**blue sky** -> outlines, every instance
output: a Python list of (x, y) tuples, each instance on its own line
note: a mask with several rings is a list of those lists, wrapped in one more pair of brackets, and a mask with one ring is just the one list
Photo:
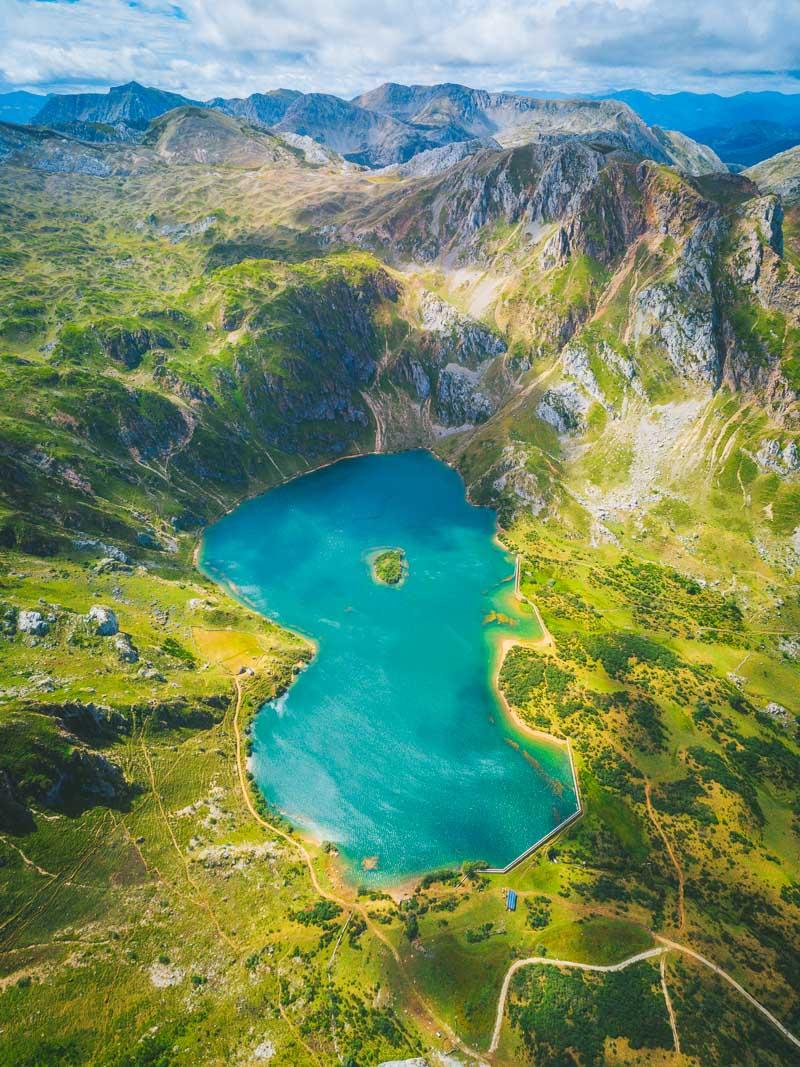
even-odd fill
[(752, 88), (800, 92), (800, 1), (791, 0), (448, 0), (178, 0), (0, 0), (0, 88), (20, 87), (45, 92), (101, 89), (133, 79), (204, 100), (216, 95), (242, 95), (280, 86), (353, 95), (387, 80), (410, 82), (457, 81), (480, 87), (586, 92), (633, 87), (664, 93), (683, 89), (731, 93)]

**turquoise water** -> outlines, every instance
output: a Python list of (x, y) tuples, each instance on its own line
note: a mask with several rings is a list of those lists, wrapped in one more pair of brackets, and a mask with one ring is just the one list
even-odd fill
[[(255, 720), (252, 770), (266, 798), (300, 828), (336, 844), (353, 879), (386, 884), (437, 867), (476, 858), (503, 867), (576, 807), (569, 766), (564, 750), (520, 735), (505, 719), (492, 688), (490, 662), (499, 635), (526, 628), (487, 624), (486, 617), (494, 609), (509, 611), (514, 563), (493, 540), (495, 513), (467, 504), (461, 477), (426, 452), (350, 459), (293, 481), (244, 504), (206, 532), (201, 557), (201, 567), (255, 609), (318, 641), (318, 655), (283, 697), (264, 706)], [(405, 549), (409, 575), (400, 587), (381, 586), (372, 579), (368, 556), (385, 545)], [(377, 868), (365, 875), (361, 862), (377, 856)]]

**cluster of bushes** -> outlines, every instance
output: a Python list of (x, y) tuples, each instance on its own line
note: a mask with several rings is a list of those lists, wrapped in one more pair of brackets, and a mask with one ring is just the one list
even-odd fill
[(633, 1049), (672, 1048), (672, 1035), (656, 970), (647, 963), (603, 976), (542, 966), (525, 968), (515, 976), (509, 1012), (512, 1024), (519, 1032), (534, 1062), (543, 1065), (581, 1064), (585, 1067), (597, 1067), (605, 1062), (605, 1043), (608, 1038), (625, 1038)]
[(541, 895), (535, 895), (537, 896), (525, 898), (526, 916), (526, 921), (528, 926), (533, 929), (542, 929), (550, 924), (552, 912), (551, 901), (547, 896)]
[(643, 789), (640, 784), (643, 776), (639, 769), (608, 745), (593, 752), (587, 748), (584, 754), (590, 772), (602, 786), (616, 792), (629, 795), (638, 800), (643, 799)]
[[(609, 698), (602, 694), (587, 691), (577, 684), (575, 675), (570, 669), (558, 664), (551, 659), (539, 656), (528, 648), (516, 647), (510, 650), (505, 659), (500, 674), (500, 686), (509, 701), (517, 707), (526, 707), (535, 695), (539, 708), (546, 704), (559, 718), (565, 718), (578, 712), (584, 712), (591, 716), (595, 716), (597, 709), (609, 706)], [(541, 725), (548, 726), (548, 721), (545, 715)]]
[(688, 776), (671, 782), (663, 783), (659, 786), (654, 798), (655, 806), (662, 812), (672, 815), (687, 815), (703, 825), (715, 824), (718, 820), (710, 807), (704, 803), (706, 790), (694, 774)]
[[(667, 630), (673, 633), (693, 633), (697, 628), (712, 630), (717, 629), (738, 633), (744, 629), (742, 612), (735, 602), (718, 591), (672, 569), (624, 555), (619, 562), (606, 571), (606, 581), (626, 598), (632, 607), (635, 621), (658, 630)], [(716, 636), (711, 632), (709, 640)], [(702, 632), (695, 635), (702, 638)]]
[(599, 662), (610, 677), (616, 679), (625, 679), (634, 663), (639, 662), (669, 670), (677, 668), (680, 662), (676, 654), (669, 649), (655, 641), (638, 633), (621, 631), (616, 631), (611, 633), (586, 635), (580, 640), (587, 658)]
[(342, 910), (339, 905), (332, 901), (321, 899), (309, 908), (291, 913), (292, 920), (305, 925), (316, 925), (324, 928), (341, 915)]
[(734, 756), (730, 762), (719, 754), (708, 749), (695, 746), (688, 750), (688, 755), (697, 767), (700, 779), (705, 783), (717, 783), (742, 799), (760, 825), (765, 822), (763, 811), (758, 800), (756, 788), (751, 777), (742, 774), (733, 762)]

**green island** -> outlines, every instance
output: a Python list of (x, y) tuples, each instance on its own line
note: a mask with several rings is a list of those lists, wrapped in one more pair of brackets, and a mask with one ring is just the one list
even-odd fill
[[(464, 1064), (781, 1066), (797, 1061), (800, 1029), (800, 428), (800, 185), (780, 197), (750, 174), (689, 174), (593, 132), (591, 141), (484, 148), (443, 173), (379, 178), (337, 160), (308, 160), (300, 148), (226, 113), (184, 105), (153, 119), (139, 142), (121, 144), (0, 126), (0, 417), (0, 1065), (123, 1067), (232, 1063), (370, 1065), (447, 1054)], [(520, 725), (570, 740), (583, 799), (583, 816), (505, 875), (484, 875), (484, 856), (389, 889), (346, 882), (334, 843), (304, 837), (264, 800), (249, 765), (256, 713), (290, 687), (315, 654), (311, 642), (246, 605), (246, 590), (215, 584), (194, 565), (202, 531), (245, 500), (343, 457), (424, 447), (459, 471), (471, 502), (495, 509), (501, 545), (519, 560), (519, 592), (541, 611), (543, 640), (507, 650), (497, 681)], [(551, 213), (532, 227), (533, 197)], [(553, 172), (571, 195), (552, 197)]]
[(371, 557), (370, 561), (371, 571), (374, 579), (382, 584), (396, 586), (402, 584), (407, 575), (408, 569), (404, 550), (400, 548), (390, 548), (379, 552)]

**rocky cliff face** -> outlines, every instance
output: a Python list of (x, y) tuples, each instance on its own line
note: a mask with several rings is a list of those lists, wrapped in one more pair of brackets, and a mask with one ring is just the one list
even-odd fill
[(143, 86), (135, 82), (110, 88), (107, 94), (54, 94), (48, 97), (42, 108), (32, 119), (35, 125), (58, 129), (65, 125), (73, 123), (100, 123), (112, 126), (121, 125), (142, 130), (155, 118), (174, 108), (198, 103), (180, 95)]
[(685, 135), (652, 130), (624, 103), (608, 100), (547, 100), (511, 93), (492, 93), (459, 85), (409, 86), (388, 83), (357, 98), (359, 106), (408, 122), (429, 125), (456, 125), (475, 138), (492, 137), (504, 146), (513, 146), (554, 135), (570, 135), (577, 139), (598, 139), (617, 148), (639, 154), (660, 162), (674, 163), (693, 173), (727, 169), (710, 149), (698, 145)]
[(506, 352), (506, 345), (500, 337), (475, 320), (463, 314), (429, 291), (423, 291), (419, 299), (419, 333), (415, 335), (414, 341), (391, 366), (390, 373), (394, 381), (407, 387), (420, 403), (427, 403), (434, 423), (446, 428), (471, 426), (484, 421), (497, 409), (503, 397), (507, 394), (509, 382), (502, 371), (497, 372), (497, 362)]
[(635, 345), (650, 341), (662, 348), (675, 371), (683, 377), (718, 385), (721, 374), (721, 361), (718, 343), (718, 315), (713, 292), (712, 273), (714, 258), (722, 232), (722, 220), (712, 217), (697, 224), (681, 250), (670, 277), (639, 290), (635, 298), (630, 334)]
[(375, 247), (385, 246), (387, 253), (426, 260), (444, 257), (457, 262), (480, 258), (482, 231), (490, 225), (514, 225), (519, 223), (535, 233), (538, 226), (567, 214), (576, 207), (586, 190), (596, 181), (605, 160), (601, 153), (579, 142), (569, 141), (554, 145), (536, 144), (506, 151), (481, 150), (442, 174), (421, 180), (397, 190), (391, 189), (365, 210), (355, 212), (342, 229), (342, 237)]

